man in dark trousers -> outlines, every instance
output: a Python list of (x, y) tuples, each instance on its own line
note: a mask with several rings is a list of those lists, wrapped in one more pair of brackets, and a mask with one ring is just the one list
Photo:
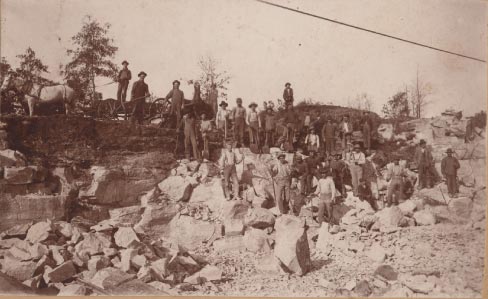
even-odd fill
[(362, 127), (363, 141), (364, 148), (368, 150), (371, 149), (371, 128), (368, 119), (363, 119)]
[(452, 156), (453, 150), (449, 147), (446, 152), (447, 156), (442, 159), (441, 164), (441, 174), (445, 177), (449, 195), (451, 197), (457, 197), (458, 192), (459, 193), (457, 181), (457, 172), (460, 167), (460, 164), (457, 158)]
[(433, 157), (429, 148), (427, 148), (426, 140), (420, 139), (419, 145), (416, 149), (414, 156), (414, 161), (416, 162), (418, 169), (418, 188), (419, 190), (427, 187), (432, 189), (433, 185), (433, 182), (435, 174), (432, 170), (434, 163)]
[(308, 164), (304, 161), (301, 155), (297, 155), (295, 159), (295, 163), (293, 166), (293, 168), (296, 173), (298, 179), (300, 183), (300, 193), (303, 195), (307, 195), (309, 190), (308, 191), (307, 181), (309, 174)]
[(274, 146), (275, 144), (274, 136), (276, 131), (276, 116), (271, 107), (267, 107), (267, 109), (265, 117), (265, 133), (266, 137), (265, 138), (265, 142), (266, 146)]
[(196, 160), (200, 160), (200, 154), (199, 156), (200, 151), (198, 150), (196, 138), (197, 138), (196, 133), (196, 124), (194, 112), (190, 112), (184, 116), (184, 133), (185, 157), (190, 160), (190, 153), (193, 152), (193, 158)]
[(325, 143), (325, 147), (326, 151), (330, 156), (334, 150), (335, 152), (335, 142), (336, 128), (335, 124), (332, 123), (332, 119), (329, 117), (324, 125), (322, 129), (322, 134), (323, 142)]
[(240, 158), (233, 152), (232, 141), (228, 140), (225, 145), (225, 149), (222, 150), (221, 156), (219, 160), (219, 164), (224, 178), (224, 192), (227, 200), (231, 200), (231, 196), (229, 188), (229, 183), (232, 183), (233, 195), (233, 199), (238, 200), (240, 199), (239, 192), (239, 183), (236, 169), (236, 165), (242, 162), (244, 157), (242, 154)]
[(296, 112), (294, 111), (293, 106), (287, 106), (287, 107), (285, 111), (285, 120), (286, 130), (284, 133), (286, 134), (287, 140), (289, 143), (293, 143), (294, 135), (296, 128), (296, 123), (298, 120), (298, 116)]
[(234, 121), (234, 138), (238, 143), (240, 147), (244, 146), (243, 141), (247, 115), (246, 110), (242, 105), (242, 99), (237, 97), (236, 102), (237, 106), (232, 110), (232, 114)]
[(283, 94), (283, 98), (286, 106), (292, 106), (293, 104), (294, 98), (293, 94), (293, 90), (290, 83), (286, 83), (285, 86), (285, 88)]
[(167, 100), (171, 98), (172, 99), (171, 106), (171, 115), (175, 115), (176, 117), (176, 128), (180, 128), (180, 126), (182, 114), (181, 115), (183, 104), (184, 106), (184, 92), (179, 89), (180, 83), (178, 80), (174, 80), (173, 83), (173, 89), (167, 94), (166, 99)]
[(340, 152), (336, 152), (335, 154), (334, 152), (334, 158), (335, 159), (330, 162), (330, 167), (332, 171), (333, 179), (336, 188), (341, 194), (344, 199), (348, 195), (345, 193), (344, 184), (344, 178), (347, 171), (347, 165), (342, 159), (342, 155)]
[(281, 214), (286, 214), (285, 206), (285, 202), (290, 200), (291, 174), (291, 168), (285, 158), (287, 156), (283, 153), (278, 155), (278, 163), (271, 168), (270, 172), (274, 179), (273, 179), (275, 186), (274, 190), (278, 207)]
[(318, 181), (319, 177), (319, 166), (320, 162), (317, 156), (315, 151), (310, 151), (309, 156), (305, 161), (306, 162), (308, 166), (309, 174), (307, 177), (307, 192), (310, 194), (312, 191), (313, 180), (314, 176)]
[(131, 93), (131, 101), (134, 101), (134, 105), (131, 118), (132, 123), (136, 123), (141, 124), (143, 123), (144, 115), (144, 108), (145, 98), (149, 96), (148, 85), (143, 81), (147, 75), (143, 70), (138, 74), (139, 80), (133, 83)]
[(131, 72), (128, 68), (128, 64), (129, 64), (125, 59), (122, 63), (123, 67), (123, 69), (119, 71), (119, 73), (117, 77), (118, 85), (117, 95), (117, 99), (123, 106), (126, 99), (127, 91), (129, 84), (130, 79), (131, 81), (132, 75), (131, 77)]

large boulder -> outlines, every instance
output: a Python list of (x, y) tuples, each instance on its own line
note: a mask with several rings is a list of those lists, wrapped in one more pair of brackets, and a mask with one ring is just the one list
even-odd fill
[(169, 232), (166, 236), (168, 237), (176, 243), (185, 247), (192, 251), (204, 243), (209, 241), (214, 235), (218, 233), (217, 230), (218, 230), (217, 226), (213, 223), (195, 219), (193, 217), (181, 215), (176, 217), (170, 222), (169, 227)]
[(131, 243), (140, 241), (135, 232), (131, 227), (120, 227), (114, 235), (114, 239), (117, 246), (125, 248), (127, 248)]
[(4, 177), (7, 183), (12, 184), (28, 184), (36, 182), (42, 182), (46, 178), (47, 172), (44, 168), (40, 168), (36, 166), (25, 166), (17, 167), (13, 166), (11, 167), (4, 167)]
[(25, 156), (21, 153), (17, 151), (9, 149), (3, 149), (5, 150), (0, 150), (0, 167), (12, 167), (10, 166), (22, 167), (27, 165)]
[(253, 252), (271, 252), (271, 241), (269, 236), (265, 230), (251, 228), (246, 231), (243, 238), (244, 244), (247, 250)]
[(76, 244), (75, 249), (77, 254), (82, 255), (85, 253), (92, 255), (101, 254), (105, 248), (111, 247), (112, 242), (107, 236), (101, 233), (93, 233), (83, 233), (83, 240)]
[(193, 181), (188, 178), (190, 177), (174, 176), (170, 176), (157, 185), (161, 191), (169, 200), (174, 201), (184, 201), (184, 202), (189, 200), (192, 193), (193, 187)]
[(156, 184), (156, 179), (139, 179), (130, 177), (126, 175), (122, 168), (107, 168), (100, 166), (95, 166), (91, 168), (90, 173), (92, 176), (92, 181), (89, 187), (80, 189), (79, 197), (82, 198), (88, 199), (90, 203), (95, 204), (109, 205), (110, 204), (117, 204), (120, 206), (128, 206), (138, 203), (139, 197), (146, 192), (152, 189)]
[(27, 232), (26, 239), (32, 243), (40, 242), (46, 240), (49, 236), (50, 231), (51, 233), (52, 228), (52, 224), (49, 222), (38, 222), (30, 227), (29, 231)]
[(428, 210), (422, 210), (414, 213), (413, 217), (418, 225), (432, 225), (436, 224), (437, 220), (435, 215), (432, 211)]
[(112, 289), (121, 285), (133, 279), (135, 275), (126, 273), (119, 269), (110, 267), (101, 270), (96, 273), (93, 277), (90, 282), (94, 285), (102, 289)]
[(0, 219), (3, 219), (0, 223), (0, 231), (18, 224), (24, 224), (33, 221), (39, 221), (47, 219), (56, 220), (60, 220), (65, 218), (67, 214), (67, 197), (62, 195), (41, 195), (37, 194), (19, 195), (13, 197), (9, 195), (2, 194), (0, 197), (0, 206), (3, 206), (0, 210)]
[(310, 252), (304, 221), (297, 217), (289, 215), (283, 215), (277, 218), (275, 225), (276, 235), (276, 242), (274, 250), (275, 255), (288, 270), (299, 275), (303, 275), (309, 271), (311, 267)]
[(223, 190), (222, 182), (220, 178), (214, 178), (209, 178), (194, 188), (191, 194), (190, 203), (204, 203), (208, 206), (211, 211), (217, 213), (221, 211), (222, 205), (226, 200)]
[(244, 219), (244, 224), (248, 227), (252, 227), (262, 229), (273, 226), (275, 222), (275, 218), (273, 214), (267, 209), (261, 208), (251, 208), (253, 209), (249, 209)]
[(398, 227), (404, 217), (402, 212), (400, 208), (398, 206), (394, 206), (392, 207), (384, 208), (384, 209), (376, 213), (376, 215), (378, 218), (377, 224), (378, 223), (380, 227)]
[(467, 219), (469, 218), (473, 209), (473, 202), (470, 198), (466, 197), (457, 197), (459, 198), (454, 198), (450, 199), (449, 204), (448, 206), (450, 211), (457, 215), (457, 216), (462, 218)]
[(174, 217), (178, 212), (178, 205), (174, 202), (168, 201), (164, 201), (159, 204), (153, 203), (146, 205), (140, 221), (134, 226), (134, 230), (138, 233), (143, 233), (151, 237), (159, 237), (162, 235), (167, 235), (170, 229), (169, 224)]

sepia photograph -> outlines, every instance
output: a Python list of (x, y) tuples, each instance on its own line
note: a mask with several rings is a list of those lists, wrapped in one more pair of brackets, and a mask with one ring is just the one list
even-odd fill
[(488, 1), (473, 0), (0, 0), (0, 297), (35, 296), (50, 298), (61, 296), (374, 297), (481, 298), (483, 294), (486, 223), (486, 137), (488, 18)]

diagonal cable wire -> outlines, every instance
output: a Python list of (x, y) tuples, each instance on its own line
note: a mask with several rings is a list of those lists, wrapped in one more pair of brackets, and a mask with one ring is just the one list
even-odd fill
[(328, 18), (302, 11), (263, 0), (253, 0), (255, 1), (264, 4), (280, 8), (301, 14), (312, 17), (331, 22), (337, 24), (356, 29), (370, 33), (394, 39), (400, 41), (423, 47), (434, 50), (465, 58), (473, 60), (484, 63), (486, 63), (486, 61), (482, 59), (477, 58), (446, 50), (413, 41), (394, 36), (376, 31), (353, 25)]

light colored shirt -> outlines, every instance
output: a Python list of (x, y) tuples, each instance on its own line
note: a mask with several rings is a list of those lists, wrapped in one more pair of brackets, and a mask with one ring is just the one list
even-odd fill
[(216, 116), (217, 121), (223, 121), (228, 118), (230, 111), (226, 109), (224, 110), (225, 109), (220, 109), (217, 114), (217, 118)]
[(304, 120), (304, 124), (305, 126), (309, 126), (311, 121), (310, 115), (306, 115)]
[(343, 132), (348, 133), (351, 131), (349, 122), (343, 122), (343, 129), (342, 127)]
[(231, 166), (240, 163), (242, 160), (242, 156), (239, 160), (237, 157), (235, 153), (231, 151), (230, 153), (227, 149), (226, 149), (222, 151), (222, 154), (219, 161), (219, 166), (220, 164), (221, 168), (225, 168), (227, 166)]
[(328, 194), (335, 195), (336, 191), (334, 182), (332, 178), (332, 177), (329, 176), (324, 179), (325, 178), (321, 178), (318, 182), (315, 194)]
[(272, 169), (275, 174), (275, 177), (278, 179), (289, 178), (291, 174), (291, 169), (289, 164), (287, 163), (283, 163), (279, 162), (275, 165), (274, 165)]
[(356, 161), (359, 164), (365, 164), (366, 161), (364, 153), (361, 152), (357, 153), (353, 151), (354, 152), (351, 152), (347, 155), (348, 161), (350, 165), (355, 165)]
[(233, 115), (234, 119), (238, 118), (242, 118), (246, 119), (246, 109), (243, 107), (235, 107), (233, 110)]
[(404, 176), (405, 176), (405, 171), (403, 166), (399, 165), (393, 165), (392, 167), (388, 169), (387, 175), (387, 179), (393, 178), (392, 179), (398, 178), (396, 179), (401, 178)]
[(210, 120), (203, 120), (201, 123), (200, 128), (202, 133), (206, 133), (210, 131), (211, 131), (212, 127), (211, 122)]
[(305, 139), (305, 144), (316, 145), (318, 148), (319, 146), (319, 136), (316, 134), (308, 134)]

